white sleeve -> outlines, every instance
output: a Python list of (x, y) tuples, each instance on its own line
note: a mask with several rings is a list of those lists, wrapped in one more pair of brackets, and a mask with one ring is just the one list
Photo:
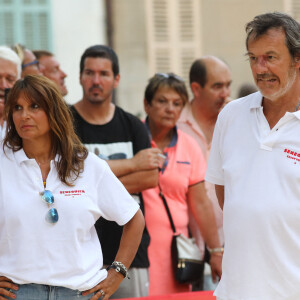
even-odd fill
[(125, 224), (135, 215), (139, 208), (139, 206), (137, 203), (127, 191), (123, 185), (113, 173), (109, 167), (107, 163), (105, 163), (105, 169), (100, 180), (98, 182), (97, 193), (98, 191), (98, 197), (97, 201), (103, 217), (108, 220), (117, 222), (121, 226)]
[(206, 173), (205, 180), (214, 184), (220, 185), (224, 185), (224, 172), (222, 167), (223, 165), (222, 159), (221, 138), (221, 132), (220, 127), (222, 127), (222, 125), (220, 125), (220, 119), (219, 117), (215, 126), (210, 154)]

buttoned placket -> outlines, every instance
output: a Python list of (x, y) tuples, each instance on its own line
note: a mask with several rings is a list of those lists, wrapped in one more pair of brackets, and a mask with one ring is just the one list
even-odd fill
[(27, 164), (29, 168), (33, 168), (35, 169), (29, 172), (33, 175), (33, 179), (34, 185), (36, 188), (38, 192), (40, 192), (44, 190), (44, 188), (42, 176), (41, 171), (37, 162), (33, 159), (29, 159), (28, 161), (25, 161), (25, 164)]
[(34, 173), (32, 172), (29, 173), (33, 174), (33, 179), (32, 177), (35, 186), (38, 192), (42, 192), (43, 190), (48, 189), (49, 189), (49, 185), (51, 184), (51, 178), (53, 170), (54, 164), (54, 160), (50, 161), (50, 170), (47, 176), (46, 181), (47, 183), (46, 188), (44, 186), (42, 174), (41, 170), (38, 164), (35, 160), (36, 159), (30, 159), (26, 162), (25, 160), (25, 163), (30, 164), (30, 168), (35, 168)]

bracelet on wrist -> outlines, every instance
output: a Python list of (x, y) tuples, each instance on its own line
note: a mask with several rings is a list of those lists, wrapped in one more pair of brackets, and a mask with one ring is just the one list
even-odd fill
[(126, 278), (130, 279), (130, 277), (128, 275), (128, 271), (124, 264), (120, 262), (116, 261), (115, 261), (105, 270), (115, 269), (115, 271), (120, 273), (124, 278)]
[(216, 248), (208, 248), (209, 253), (212, 254), (216, 254), (218, 253), (223, 254), (224, 250), (224, 247), (218, 247)]

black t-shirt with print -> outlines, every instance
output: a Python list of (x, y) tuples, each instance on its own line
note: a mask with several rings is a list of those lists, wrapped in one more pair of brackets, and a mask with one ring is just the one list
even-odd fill
[[(86, 122), (79, 114), (73, 106), (69, 106), (73, 115), (75, 130), (82, 142), (88, 149), (89, 151), (93, 152), (100, 157), (106, 159), (127, 159), (132, 157), (140, 150), (151, 147), (149, 138), (144, 124), (136, 117), (116, 106), (114, 115), (111, 121), (103, 125), (96, 125)], [(96, 222), (95, 226), (101, 245), (103, 253), (103, 260), (105, 265), (110, 265), (114, 260), (120, 243), (123, 227), (114, 222), (101, 218)], [(147, 251), (150, 242), (150, 238), (147, 229), (145, 228), (139, 248), (131, 267), (145, 268), (149, 266)], [(133, 197), (139, 202), (141, 210), (144, 214), (144, 206), (141, 193)]]

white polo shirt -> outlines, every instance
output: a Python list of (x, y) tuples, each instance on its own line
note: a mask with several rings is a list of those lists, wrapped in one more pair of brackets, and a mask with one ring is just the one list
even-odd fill
[(300, 111), (293, 113), (286, 113), (271, 131), (262, 109), (262, 95), (258, 92), (249, 96), (233, 101), (226, 106), (220, 114), (215, 129), (206, 176), (206, 180), (216, 184), (225, 186), (225, 199), (223, 213), (224, 218), (223, 222), (225, 239), (225, 250), (223, 260), (223, 276), (214, 294), (225, 300), (300, 300)]
[(90, 153), (85, 161), (84, 171), (76, 181), (74, 187), (68, 187), (60, 181), (53, 161), (51, 161), (51, 168), (47, 180), (47, 189), (54, 193), (55, 205), (60, 218), (56, 224), (50, 224), (45, 221), (45, 216), (49, 208), (41, 199), (39, 193), (44, 190), (40, 168), (34, 159), (28, 159), (23, 150), (14, 153), (10, 150), (6, 150), (6, 155), (0, 152), (0, 274), (8, 277), (18, 284), (33, 283), (60, 286), (82, 291), (89, 289), (107, 277), (107, 270), (101, 270), (103, 263), (101, 247), (94, 226), (97, 219), (101, 216), (122, 225), (128, 222), (135, 214), (139, 207), (111, 171), (106, 162)]

